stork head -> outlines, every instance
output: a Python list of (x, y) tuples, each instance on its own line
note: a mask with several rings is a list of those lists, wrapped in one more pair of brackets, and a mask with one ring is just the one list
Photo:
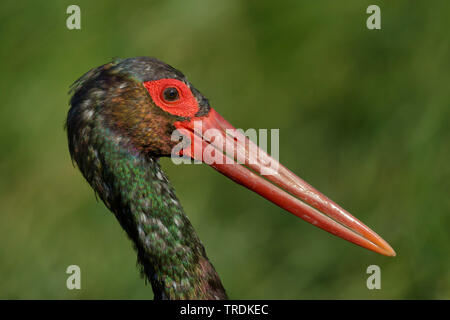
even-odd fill
[[(70, 149), (72, 156), (96, 141), (93, 129), (101, 127), (104, 133), (114, 136), (114, 141), (125, 146), (137, 154), (154, 157), (171, 156), (180, 139), (186, 139), (187, 143), (178, 154), (205, 162), (221, 173), (306, 221), (342, 238), (383, 255), (394, 256), (395, 252), (383, 239), (357, 219), (283, 166), (246, 138), (212, 108), (207, 100), (186, 78), (181, 72), (154, 58), (140, 57), (114, 61), (89, 71), (73, 85), (74, 94), (71, 100), (72, 107), (69, 112), (67, 122)], [(195, 149), (203, 151), (209, 148), (212, 152), (196, 152)], [(208, 134), (208, 130), (214, 130), (214, 137)]]

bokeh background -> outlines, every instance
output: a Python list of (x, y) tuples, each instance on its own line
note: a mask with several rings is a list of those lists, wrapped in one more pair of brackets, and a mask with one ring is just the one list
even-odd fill
[[(238, 128), (280, 128), (280, 161), (366, 223), (387, 240), (398, 252), (397, 258), (387, 258), (357, 247), (313, 227), (220, 175), (206, 165), (176, 166), (166, 158), (162, 162), (188, 215), (199, 234), (232, 299), (450, 299), (450, 127), (450, 1), (370, 1), (199, 1), (3, 1), (0, 5), (0, 96), (0, 299), (148, 299), (153, 297), (151, 287), (140, 278), (132, 245), (111, 213), (95, 199), (94, 194), (70, 160), (63, 124), (68, 110), (68, 87), (83, 73), (116, 57), (155, 56), (183, 71), (194, 85), (210, 99), (212, 106)], [(66, 267), (72, 264), (80, 265), (82, 274), (82, 289), (70, 291), (66, 288)], [(381, 6), (382, 30), (367, 30), (365, 10), (371, 3)], [(382, 274), (382, 289), (370, 291), (366, 287), (366, 267), (379, 264)], [(68, 30), (66, 9), (71, 3), (81, 6), (81, 30)]]

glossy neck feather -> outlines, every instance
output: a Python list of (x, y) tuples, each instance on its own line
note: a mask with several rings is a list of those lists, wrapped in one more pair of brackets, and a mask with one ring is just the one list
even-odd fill
[(97, 125), (90, 130), (89, 139), (77, 143), (71, 154), (85, 177), (105, 204), (114, 214), (133, 242), (138, 254), (138, 261), (142, 268), (142, 272), (152, 285), (155, 299), (227, 299), (226, 293), (214, 268), (208, 259), (203, 246), (191, 224), (180, 205), (172, 187), (155, 158), (144, 155), (103, 126)]

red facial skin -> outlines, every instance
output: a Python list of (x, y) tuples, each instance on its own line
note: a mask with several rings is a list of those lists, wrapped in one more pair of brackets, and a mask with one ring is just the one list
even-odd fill
[[(174, 115), (188, 118), (192, 118), (199, 110), (199, 106), (189, 87), (182, 81), (175, 79), (159, 79), (161, 80), (150, 81), (142, 83), (148, 91), (156, 105), (165, 111)], [(164, 90), (171, 87), (177, 89), (179, 96), (177, 100), (171, 101), (164, 98)]]

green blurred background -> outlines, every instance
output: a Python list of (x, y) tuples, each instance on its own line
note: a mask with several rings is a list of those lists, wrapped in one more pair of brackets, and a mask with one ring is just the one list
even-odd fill
[[(183, 71), (194, 85), (210, 99), (212, 106), (238, 128), (280, 128), (280, 161), (370, 226), (397, 250), (397, 258), (383, 257), (336, 238), (304, 222), (218, 174), (205, 165), (175, 166), (167, 158), (162, 161), (185, 209), (197, 231), (231, 298), (240, 299), (450, 299), (450, 143), (450, 40), (450, 2), (444, 1), (313, 1), (4, 1), (0, 5), (0, 95), (0, 299), (143, 299), (152, 298), (152, 289), (140, 278), (132, 245), (111, 213), (95, 199), (94, 194), (70, 160), (63, 124), (68, 110), (68, 87), (83, 73), (116, 57), (154, 56)], [(66, 287), (66, 267), (72, 264), (80, 265), (82, 274), (82, 290), (69, 291)], [(366, 9), (371, 3), (381, 6), (382, 30), (366, 29)], [(366, 268), (373, 263), (381, 267), (382, 290), (366, 289)], [(68, 31), (66, 9), (71, 3), (81, 6), (81, 30)]]

